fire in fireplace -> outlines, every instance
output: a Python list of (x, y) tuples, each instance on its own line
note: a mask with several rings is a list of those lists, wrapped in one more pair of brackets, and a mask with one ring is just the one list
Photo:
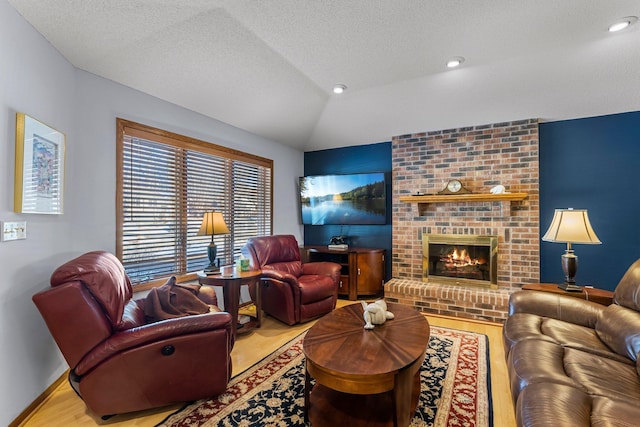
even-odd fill
[(497, 287), (497, 236), (484, 236), (437, 234), (423, 234), (423, 276), (426, 281), (434, 281), (492, 288)]

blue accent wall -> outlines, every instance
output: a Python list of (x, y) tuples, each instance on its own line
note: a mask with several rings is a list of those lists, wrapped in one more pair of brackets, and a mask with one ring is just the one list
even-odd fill
[[(640, 112), (620, 114), (546, 123), (541, 123), (539, 127), (540, 185), (540, 230), (541, 236), (546, 232), (556, 208), (583, 208), (588, 210), (590, 221), (602, 245), (572, 245), (579, 261), (576, 283), (583, 285), (590, 284), (599, 288), (613, 290), (629, 266), (640, 257)], [(541, 281), (557, 283), (564, 279), (560, 258), (566, 248), (564, 244), (541, 241)]]
[[(576, 278), (578, 284), (613, 290), (629, 266), (640, 257), (640, 111), (620, 114), (545, 123), (539, 124), (540, 188), (540, 237), (546, 232), (556, 208), (582, 208), (588, 210), (591, 223), (602, 245), (574, 245), (574, 249), (579, 258), (579, 266)], [(327, 244), (331, 236), (341, 234), (350, 236), (352, 246), (379, 247), (387, 249), (387, 280), (391, 277), (392, 236), (391, 221), (391, 142), (310, 152), (304, 155), (304, 175), (354, 173), (378, 171), (388, 172), (387, 191), (387, 224), (374, 226), (304, 226), (306, 244)], [(566, 248), (563, 244), (540, 241), (540, 264), (541, 282), (559, 283), (564, 280), (560, 258)]]
[(386, 225), (304, 225), (304, 243), (308, 245), (327, 245), (331, 237), (335, 235), (346, 235), (350, 246), (381, 248), (386, 249), (386, 279), (391, 279), (391, 263), (392, 227), (391, 223), (392, 197), (391, 172), (392, 168), (391, 151), (391, 142), (382, 142), (382, 143), (308, 152), (304, 156), (304, 175), (340, 174), (378, 172), (385, 172), (387, 201), (387, 221)]

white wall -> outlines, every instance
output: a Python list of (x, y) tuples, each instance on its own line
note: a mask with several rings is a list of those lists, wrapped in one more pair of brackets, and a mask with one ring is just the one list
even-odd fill
[(117, 117), (145, 124), (264, 157), (274, 159), (274, 233), (292, 233), (302, 242), (302, 228), (300, 224), (297, 205), (297, 178), (303, 174), (303, 153), (287, 146), (279, 144), (150, 96), (85, 72), (76, 71), (77, 85), (76, 110), (76, 123), (77, 143), (69, 153), (67, 163), (74, 167), (69, 173), (69, 197), (65, 200), (70, 211), (75, 213), (72, 232), (75, 251), (82, 252), (100, 247), (111, 251), (115, 250), (115, 190), (116, 182), (115, 169), (116, 161), (115, 134)]
[[(302, 242), (302, 227), (298, 224), (296, 177), (303, 175), (303, 153), (98, 77), (75, 69), (6, 2), (0, 0), (0, 221), (27, 220), (27, 240), (0, 242), (0, 267), (3, 274), (0, 289), (0, 343), (4, 350), (0, 358), (0, 425), (6, 425), (12, 421), (68, 368), (31, 300), (33, 294), (47, 287), (50, 274), (61, 263), (86, 251), (98, 249), (115, 250), (115, 118), (120, 117), (269, 158), (274, 159), (274, 233), (292, 233)], [(13, 200), (16, 112), (23, 112), (65, 133), (67, 138), (65, 202), (63, 215), (18, 214), (13, 212)]]

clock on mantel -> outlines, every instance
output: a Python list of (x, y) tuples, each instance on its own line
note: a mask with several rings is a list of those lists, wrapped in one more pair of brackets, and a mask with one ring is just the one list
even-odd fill
[(442, 190), (437, 193), (440, 194), (467, 194), (472, 192), (461, 184), (460, 180), (455, 179), (451, 179)]

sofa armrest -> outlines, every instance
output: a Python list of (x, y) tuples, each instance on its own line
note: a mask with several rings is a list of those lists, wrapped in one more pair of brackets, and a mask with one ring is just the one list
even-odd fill
[(527, 313), (560, 320), (591, 328), (595, 328), (598, 318), (606, 307), (600, 304), (564, 295), (545, 292), (531, 291), (519, 291), (514, 293), (510, 296), (509, 305), (509, 315), (517, 313)]
[(230, 314), (226, 312), (216, 312), (206, 314), (194, 315), (160, 321), (123, 331), (114, 333), (111, 337), (103, 341), (90, 352), (73, 368), (75, 373), (80, 376), (88, 372), (94, 367), (108, 358), (122, 352), (140, 347), (150, 343), (172, 338), (176, 338), (213, 330), (226, 329), (229, 342), (229, 348), (233, 348), (234, 341), (231, 323), (232, 319)]

